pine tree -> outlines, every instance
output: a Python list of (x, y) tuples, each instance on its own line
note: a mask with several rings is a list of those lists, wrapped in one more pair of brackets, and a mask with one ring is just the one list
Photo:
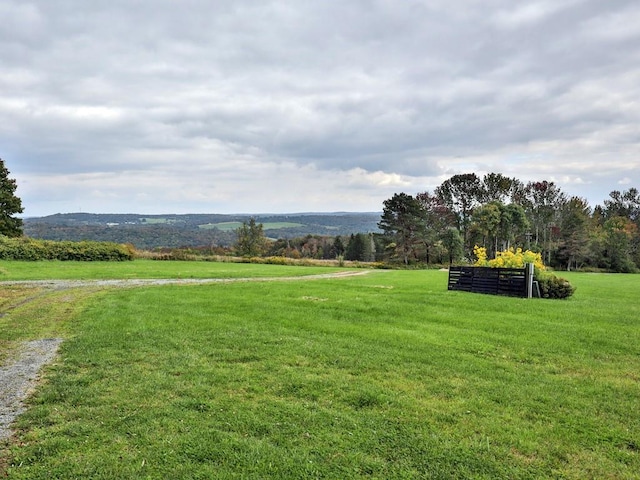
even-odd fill
[(363, 261), (365, 253), (365, 244), (364, 237), (362, 233), (355, 234), (351, 234), (349, 242), (346, 248), (344, 256), (346, 260), (353, 261)]
[(17, 186), (15, 179), (10, 179), (8, 170), (5, 166), (4, 161), (0, 158), (0, 235), (4, 235), (10, 237), (20, 237), (23, 233), (23, 223), (22, 219), (13, 216), (23, 212), (21, 200), (15, 194)]
[(415, 247), (418, 241), (424, 237), (425, 229), (425, 211), (420, 202), (412, 196), (405, 193), (398, 193), (389, 199), (384, 201), (384, 207), (382, 216), (378, 226), (388, 237), (393, 238), (405, 264), (409, 264), (409, 258), (415, 255)]

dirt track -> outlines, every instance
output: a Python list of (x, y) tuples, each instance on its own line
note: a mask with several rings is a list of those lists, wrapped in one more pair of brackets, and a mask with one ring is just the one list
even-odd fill
[(349, 271), (314, 275), (282, 277), (231, 278), (196, 278), (174, 279), (120, 279), (98, 280), (42, 280), (4, 281), (0, 282), (0, 287), (4, 285), (9, 286), (22, 286), (48, 288), (59, 290), (63, 289), (87, 287), (128, 287), (162, 285), (178, 285), (201, 284), (245, 282), (295, 281), (296, 280), (311, 280), (320, 279), (341, 278), (368, 274), (371, 270), (363, 270), (359, 271)]

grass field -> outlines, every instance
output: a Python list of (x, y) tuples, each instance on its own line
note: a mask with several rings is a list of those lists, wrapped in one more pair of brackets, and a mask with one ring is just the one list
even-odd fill
[[(495, 297), (446, 291), (446, 271), (373, 271), (369, 275), (345, 278), (186, 286), (160, 286), (125, 289), (82, 289), (51, 293), (39, 291), (37, 298), (20, 306), (27, 293), (15, 286), (4, 290), (2, 308), (12, 310), (0, 320), (0, 335), (9, 349), (19, 340), (58, 335), (66, 337), (58, 362), (47, 369), (45, 380), (30, 400), (30, 409), (17, 421), (18, 435), (3, 451), (8, 478), (487, 478), (568, 478), (640, 478), (640, 328), (639, 275), (565, 274), (578, 289), (574, 297), (565, 301)], [(52, 265), (0, 262), (1, 279), (139, 276), (165, 278), (176, 276), (276, 277), (328, 272), (323, 268), (262, 265), (134, 262), (125, 264), (98, 264)]]
[(343, 269), (335, 267), (300, 266), (284, 265), (274, 269), (269, 266), (247, 263), (235, 263), (196, 261), (185, 262), (169, 261), (155, 261), (137, 260), (132, 262), (128, 261), (120, 262), (90, 262), (68, 261), (33, 262), (0, 261), (0, 281), (25, 280), (72, 279), (130, 279), (171, 278), (249, 278), (295, 276), (303, 276), (313, 274), (335, 272)]
[[(219, 223), (204, 224), (199, 226), (199, 228), (204, 229), (218, 228), (220, 230), (225, 231), (229, 231), (236, 230), (242, 226), (242, 222), (223, 222)], [(299, 223), (287, 222), (265, 222), (261, 224), (265, 230), (270, 230), (286, 228), (292, 228), (303, 227), (304, 225)]]

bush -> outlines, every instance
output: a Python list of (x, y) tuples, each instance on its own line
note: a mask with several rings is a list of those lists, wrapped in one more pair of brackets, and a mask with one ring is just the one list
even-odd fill
[(477, 246), (474, 247), (474, 253), (477, 259), (474, 265), (496, 268), (524, 268), (526, 264), (533, 263), (537, 273), (546, 269), (543, 263), (541, 254), (529, 250), (523, 251), (520, 247), (515, 250), (513, 248), (503, 251), (496, 252), (496, 258), (488, 260), (486, 248)]
[(573, 295), (575, 289), (568, 280), (547, 272), (540, 253), (536, 253), (529, 250), (524, 251), (519, 248), (516, 250), (511, 249), (496, 253), (496, 258), (491, 260), (487, 259), (487, 253), (486, 248), (475, 245), (474, 252), (478, 260), (473, 265), (478, 266), (494, 268), (524, 268), (526, 264), (530, 263), (534, 264), (535, 277), (538, 282), (541, 298), (562, 299), (567, 298)]
[(542, 298), (561, 299), (567, 298), (573, 295), (575, 291), (575, 289), (568, 280), (549, 273), (545, 273), (536, 277), (539, 286), (540, 292)]
[(26, 237), (12, 238), (0, 236), (0, 259), (9, 260), (37, 261), (41, 260), (80, 261), (122, 261), (134, 259), (134, 253), (130, 246), (122, 245), (110, 242), (84, 241), (79, 242), (65, 241), (37, 240)]

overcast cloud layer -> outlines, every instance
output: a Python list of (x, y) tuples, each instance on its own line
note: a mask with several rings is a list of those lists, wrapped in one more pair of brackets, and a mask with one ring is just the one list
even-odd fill
[(384, 200), (397, 192), (415, 193), (433, 189), (453, 174), (497, 172), (522, 180), (553, 180), (568, 194), (584, 197), (595, 207), (612, 191), (640, 187), (640, 3), (635, 0), (551, 0), (515, 2), (508, 0), (322, 0), (156, 0), (92, 2), (81, 0), (2, 0), (0, 6), (0, 156), (16, 180), (27, 217), (74, 211), (152, 213), (250, 213), (320, 211), (380, 211)]

